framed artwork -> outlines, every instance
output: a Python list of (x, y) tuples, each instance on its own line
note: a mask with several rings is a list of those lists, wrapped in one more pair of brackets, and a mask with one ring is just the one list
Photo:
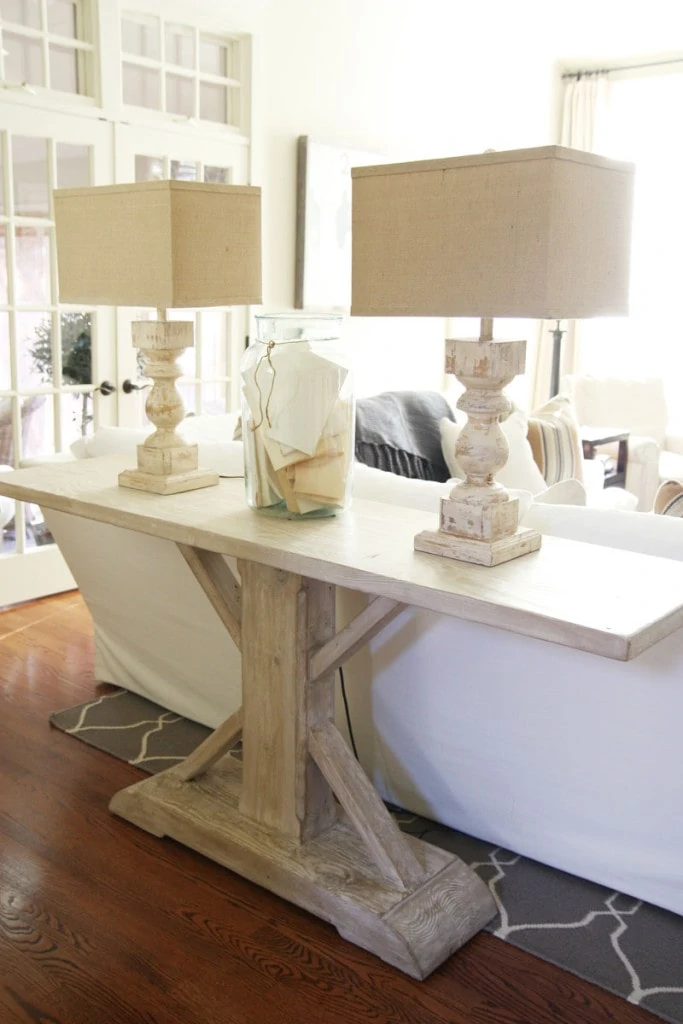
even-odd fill
[(297, 171), (297, 203), (295, 293), (294, 308), (315, 312), (350, 312), (351, 298), (351, 167), (386, 162), (383, 158), (373, 153), (318, 142), (308, 136), (298, 138)]

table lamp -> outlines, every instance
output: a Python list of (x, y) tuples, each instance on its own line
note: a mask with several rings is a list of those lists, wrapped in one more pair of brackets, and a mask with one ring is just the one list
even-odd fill
[(619, 315), (627, 312), (634, 166), (580, 151), (552, 146), (427, 161), (352, 169), (352, 316), (481, 317), (480, 339), (446, 341), (446, 371), (455, 375), (466, 387), (457, 407), (469, 416), (456, 444), (456, 457), (466, 476), (441, 503), (439, 530), (422, 532), (415, 539), (415, 549), (490, 566), (539, 549), (541, 538), (535, 531), (520, 528), (518, 504), (494, 478), (507, 460), (507, 444), (498, 421), (511, 407), (502, 390), (525, 368), (525, 341), (493, 341), (493, 317), (552, 319)]
[(147, 416), (156, 429), (137, 449), (137, 469), (124, 470), (118, 478), (121, 485), (162, 494), (172, 494), (218, 484), (218, 474), (198, 467), (198, 445), (186, 443), (175, 431), (184, 416), (183, 402), (175, 382), (182, 372), (176, 361), (185, 349), (194, 345), (193, 322), (167, 321), (166, 309), (261, 303), (260, 188), (164, 180), (122, 185), (56, 190), (54, 197), (60, 302), (157, 307), (158, 320), (132, 323), (133, 344), (145, 355), (145, 374), (154, 380), (146, 405)]

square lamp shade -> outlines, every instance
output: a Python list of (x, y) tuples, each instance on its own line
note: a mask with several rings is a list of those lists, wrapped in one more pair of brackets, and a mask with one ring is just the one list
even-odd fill
[(197, 445), (187, 444), (175, 430), (186, 414), (175, 382), (182, 372), (177, 361), (184, 350), (194, 344), (193, 322), (167, 321), (167, 308), (243, 305), (261, 302), (261, 193), (259, 188), (174, 181), (155, 181), (135, 184), (57, 190), (54, 195), (60, 302), (98, 305), (147, 306), (157, 307), (157, 321), (137, 321), (132, 324), (133, 343), (145, 356), (145, 373), (154, 381), (146, 403), (146, 412), (156, 430), (138, 449), (138, 469), (125, 471), (119, 475), (119, 484), (166, 495), (218, 484), (218, 474), (198, 468)]
[(456, 445), (456, 457), (467, 478), (442, 502), (440, 530), (417, 535), (416, 548), (490, 566), (538, 549), (541, 536), (518, 527), (518, 505), (493, 478), (507, 460), (507, 448), (498, 420), (510, 407), (502, 389), (525, 368), (525, 341), (493, 341), (492, 322), (494, 317), (549, 319), (580, 318), (626, 314), (628, 305), (634, 166), (577, 150), (552, 146), (427, 161), (352, 169), (352, 315), (481, 317), (480, 339), (446, 341), (446, 370), (456, 375), (466, 388), (457, 405), (470, 416)]
[(122, 185), (57, 190), (54, 194), (60, 301), (65, 302), (170, 308), (252, 304), (261, 302), (261, 197), (259, 188), (164, 180)]
[(580, 151), (552, 146), (422, 162), (353, 169), (352, 260), (352, 315), (473, 317), (576, 318), (625, 314), (628, 304), (633, 166)]

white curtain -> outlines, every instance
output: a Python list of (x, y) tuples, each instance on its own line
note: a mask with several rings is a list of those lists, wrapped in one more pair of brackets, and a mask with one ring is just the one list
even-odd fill
[[(609, 84), (606, 73), (581, 73), (575, 77), (565, 79), (561, 133), (561, 146), (604, 154), (608, 147), (607, 122)], [(552, 359), (552, 341), (551, 332), (556, 326), (555, 322), (543, 321), (540, 325), (535, 351), (532, 390), (532, 407), (540, 407), (550, 396), (550, 386)], [(581, 333), (575, 320), (565, 323), (567, 330), (563, 340), (560, 376), (578, 371), (581, 363), (580, 353)]]
[(680, 396), (683, 377), (683, 328), (678, 310), (683, 279), (683, 189), (681, 182), (683, 143), (680, 114), (683, 109), (683, 72), (675, 64), (671, 72), (611, 81), (604, 151), (608, 156), (634, 162), (636, 171), (629, 317), (586, 321), (582, 324), (579, 369), (582, 373), (628, 379), (659, 376), (665, 383), (670, 427), (683, 426), (683, 410)]
[(606, 143), (609, 85), (606, 72), (586, 73), (565, 80), (564, 98), (561, 131), (561, 145), (590, 152), (601, 152)]

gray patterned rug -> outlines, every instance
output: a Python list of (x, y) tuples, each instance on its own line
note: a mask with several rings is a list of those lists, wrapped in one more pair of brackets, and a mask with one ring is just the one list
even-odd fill
[[(683, 917), (551, 868), (414, 815), (395, 810), (401, 829), (458, 855), (488, 883), (500, 914), (487, 928), (492, 934), (590, 981), (674, 1024), (683, 1024)], [(152, 773), (171, 767), (189, 754), (210, 731), (122, 689), (97, 700), (52, 715), (53, 725), (93, 746)], [(238, 745), (230, 756), (242, 756)]]

